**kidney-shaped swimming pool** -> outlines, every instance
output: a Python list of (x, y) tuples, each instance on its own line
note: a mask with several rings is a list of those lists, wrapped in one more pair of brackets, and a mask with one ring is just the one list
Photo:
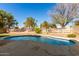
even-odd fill
[(31, 40), (32, 41), (44, 43), (54, 45), (64, 45), (71, 46), (75, 44), (75, 43), (69, 40), (58, 38), (50, 37), (52, 38), (48, 37), (38, 36), (32, 35), (28, 35), (26, 36), (13, 36), (5, 37), (4, 40)]

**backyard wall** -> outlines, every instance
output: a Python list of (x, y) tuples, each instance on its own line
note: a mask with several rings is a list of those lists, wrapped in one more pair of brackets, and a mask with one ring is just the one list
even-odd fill
[(79, 26), (75, 26), (74, 29), (74, 33), (79, 34)]

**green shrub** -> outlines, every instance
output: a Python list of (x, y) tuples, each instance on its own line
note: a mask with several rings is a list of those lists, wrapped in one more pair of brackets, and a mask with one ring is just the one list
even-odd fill
[(35, 32), (37, 33), (41, 33), (42, 32), (40, 28), (35, 28)]
[(68, 34), (67, 37), (71, 38), (75, 38), (76, 36), (76, 34)]

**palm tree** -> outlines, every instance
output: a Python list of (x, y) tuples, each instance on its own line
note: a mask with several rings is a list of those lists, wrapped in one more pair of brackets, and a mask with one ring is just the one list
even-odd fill
[(34, 18), (30, 17), (28, 17), (24, 23), (25, 27), (29, 27), (28, 28), (33, 30), (36, 25), (36, 20)]
[(45, 28), (47, 33), (48, 30), (49, 28), (49, 23), (46, 21), (44, 21), (40, 26), (41, 28)]

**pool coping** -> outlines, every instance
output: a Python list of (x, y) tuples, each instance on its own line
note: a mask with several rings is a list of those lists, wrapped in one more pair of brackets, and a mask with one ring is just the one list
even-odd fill
[[(56, 36), (49, 35), (43, 34), (27, 34), (24, 36), (30, 35), (35, 36), (39, 36), (52, 38), (52, 37), (55, 38), (59, 38), (64, 40), (68, 39), (67, 40), (76, 40), (74, 38), (69, 38)], [(23, 36), (24, 34), (20, 35), (10, 35), (13, 36)], [(79, 40), (77, 40), (75, 41), (79, 41)]]
[(59, 38), (64, 40), (68, 39), (66, 40), (74, 40), (79, 41), (79, 40), (77, 40), (74, 38), (69, 38), (57, 36), (48, 35), (40, 34), (36, 34), (38, 35), (47, 37), (52, 38), (50, 37)]
[(46, 35), (39, 35), (41, 36), (45, 36), (50, 38), (51, 37), (58, 38), (70, 40), (76, 40), (73, 38), (68, 38), (56, 36)]
[[(10, 37), (14, 37), (25, 36), (37, 36), (42, 37), (46, 37), (52, 40), (55, 40), (50, 38), (56, 38), (58, 40), (59, 39), (63, 41), (69, 41), (70, 43), (70, 39), (72, 42), (74, 40), (71, 38), (65, 38), (53, 36), (47, 35), (43, 35), (39, 34), (37, 35), (33, 34), (35, 35), (31, 34), (33, 35), (15, 35), (4, 37), (3, 39)], [(71, 39), (72, 39), (73, 40), (71, 40)], [(15, 40), (14, 39), (14, 41), (15, 41)], [(75, 40), (75, 42), (76, 42), (76, 41)]]

